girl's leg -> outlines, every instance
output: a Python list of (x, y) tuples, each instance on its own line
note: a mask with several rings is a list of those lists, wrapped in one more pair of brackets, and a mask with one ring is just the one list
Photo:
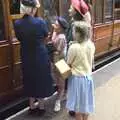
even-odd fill
[(60, 111), (61, 107), (61, 102), (63, 98), (64, 92), (64, 80), (62, 80), (62, 79), (58, 72), (56, 72), (56, 77), (57, 75), (56, 79), (57, 78), (58, 92), (57, 99), (55, 104), (54, 111), (56, 112)]
[(34, 105), (35, 99), (36, 98), (31, 97), (29, 99), (29, 105), (31, 110), (35, 109), (37, 107)]
[(83, 120), (83, 117), (81, 113), (76, 113), (75, 116), (75, 120)]
[(83, 114), (83, 120), (88, 120), (89, 115), (87, 114)]

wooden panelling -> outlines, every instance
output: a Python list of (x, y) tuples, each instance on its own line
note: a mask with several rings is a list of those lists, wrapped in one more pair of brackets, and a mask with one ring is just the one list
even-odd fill
[(8, 65), (9, 61), (8, 55), (9, 53), (9, 45), (7, 44), (3, 44), (5, 45), (0, 45), (0, 67), (2, 67)]
[(19, 63), (20, 63), (20, 43), (16, 41), (16, 42), (13, 43), (13, 54), (14, 64)]
[(18, 87), (22, 86), (23, 81), (22, 80), (22, 75), (21, 64), (14, 64), (14, 86), (15, 88)]
[(10, 81), (11, 77), (11, 73), (9, 67), (7, 67), (3, 69), (0, 69), (0, 94), (2, 94), (6, 92), (7, 94), (7, 90), (8, 91), (13, 88), (12, 83), (11, 79)]
[(114, 26), (114, 33), (118, 33), (119, 32), (120, 34), (120, 23), (116, 23)]
[(108, 51), (109, 44), (108, 46), (108, 44), (111, 38), (109, 36), (108, 38), (100, 39), (96, 41), (95, 42), (96, 50), (96, 54), (101, 53), (107, 51)]
[(113, 46), (118, 46), (120, 43), (120, 33), (115, 35), (114, 35), (112, 43)]
[(20, 62), (20, 46), (19, 42), (17, 42), (13, 44), (13, 55), (14, 63), (16, 63)]
[(101, 26), (97, 27), (95, 27), (94, 30), (95, 36), (94, 34), (95, 38), (95, 39), (104, 38), (102, 37), (107, 37), (111, 36), (112, 32), (112, 24), (108, 24), (110, 25), (103, 26), (99, 27)]

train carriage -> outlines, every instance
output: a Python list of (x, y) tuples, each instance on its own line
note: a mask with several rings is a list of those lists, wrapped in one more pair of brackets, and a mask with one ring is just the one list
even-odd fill
[[(0, 108), (2, 107), (1, 105), (7, 104), (19, 97), (22, 96), (22, 87), (23, 89), (22, 81), (22, 77), (20, 55), (20, 44), (17, 40), (14, 33), (13, 25), (13, 21), (22, 17), (23, 16), (20, 12), (20, 0), (0, 0)], [(92, 21), (93, 27), (93, 40), (95, 44), (96, 48), (96, 57), (100, 57), (110, 52), (115, 51), (120, 49), (120, 0), (92, 0), (89, 2), (93, 5), (92, 13), (93, 23)], [(44, 10), (48, 11), (51, 18), (52, 19), (57, 15), (66, 16), (64, 17), (68, 18), (68, 9), (70, 4), (70, 0), (40, 0), (41, 6), (37, 13), (37, 16), (44, 16)]]

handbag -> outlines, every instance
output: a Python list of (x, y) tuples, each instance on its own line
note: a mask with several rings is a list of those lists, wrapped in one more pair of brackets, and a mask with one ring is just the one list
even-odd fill
[(72, 73), (71, 69), (67, 63), (66, 63), (64, 59), (62, 59), (57, 62), (55, 64), (56, 67), (63, 79), (64, 80), (65, 80), (72, 75)]

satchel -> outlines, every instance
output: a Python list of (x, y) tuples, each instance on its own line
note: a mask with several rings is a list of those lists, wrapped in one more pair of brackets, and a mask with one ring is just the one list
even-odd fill
[(64, 59), (62, 59), (57, 62), (55, 64), (56, 67), (63, 79), (64, 80), (65, 80), (72, 75), (71, 69), (67, 63), (66, 63)]

